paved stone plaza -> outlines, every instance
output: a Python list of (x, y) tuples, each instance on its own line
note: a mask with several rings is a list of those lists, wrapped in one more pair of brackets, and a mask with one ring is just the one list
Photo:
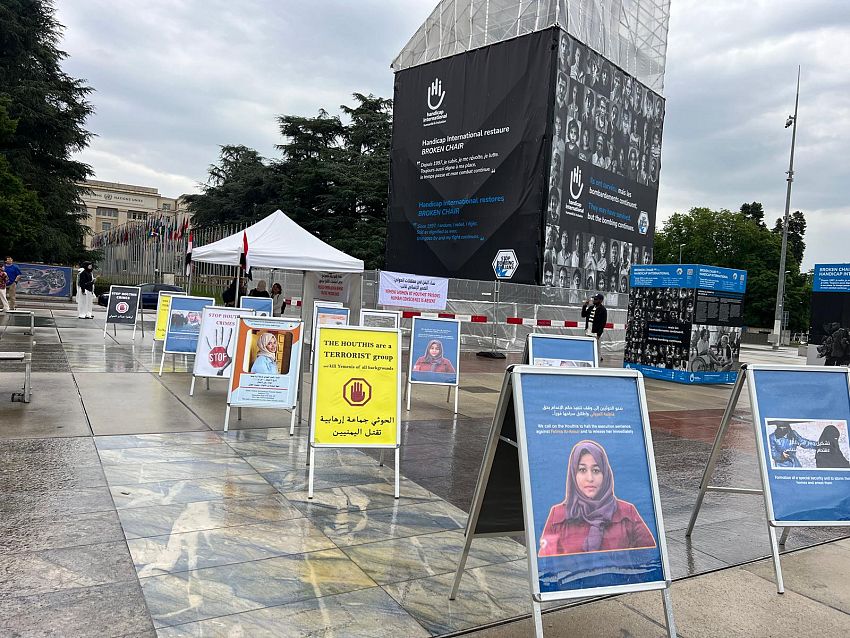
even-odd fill
[[(0, 351), (33, 350), (33, 395), (31, 404), (8, 402), (23, 380), (20, 370), (10, 363), (0, 369), (0, 636), (178, 637), (189, 636), (441, 636), (481, 628), (473, 636), (530, 636), (530, 610), (524, 545), (510, 539), (476, 539), (456, 602), (447, 598), (505, 362), (463, 359), (459, 416), (453, 419), (444, 389), (418, 386), (403, 427), (401, 500), (392, 499), (393, 465), (379, 466), (376, 455), (353, 450), (319, 450), (316, 455), (316, 497), (306, 500), (307, 425), (288, 436), (289, 413), (247, 409), (222, 433), (226, 391), (223, 381), (199, 382), (191, 398), (185, 358), (167, 358), (164, 376), (157, 376), (161, 351), (152, 348), (150, 322), (133, 344), (127, 328), (103, 337), (102, 311), (94, 321), (77, 320), (72, 309), (37, 309), (35, 336), (16, 326), (0, 325)], [(850, 542), (839, 528), (793, 530), (783, 556), (787, 594), (776, 595), (769, 550), (762, 499), (754, 496), (709, 494), (692, 539), (683, 534), (730, 387), (689, 387), (648, 380), (647, 387), (664, 518), (674, 579), (673, 602), (680, 636), (850, 635)], [(546, 636), (663, 636), (660, 594), (625, 595), (544, 614)], [(714, 484), (758, 487), (753, 435), (744, 395), (715, 475)], [(804, 363), (794, 352), (744, 349), (742, 361)], [(620, 365), (614, 354), (606, 354), (605, 365)]]

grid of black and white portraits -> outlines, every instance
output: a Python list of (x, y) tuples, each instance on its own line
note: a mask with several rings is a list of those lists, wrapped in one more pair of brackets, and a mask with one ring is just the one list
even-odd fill
[(624, 361), (653, 367), (696, 372), (725, 372), (737, 369), (741, 332), (741, 327), (693, 324), (696, 293), (695, 289), (663, 288), (632, 288), (629, 294), (629, 300)]
[(664, 100), (615, 66), (602, 56), (565, 33), (561, 33), (559, 47), (559, 66), (556, 86), (553, 143), (553, 165), (557, 154), (561, 163), (566, 153), (635, 182), (657, 189), (661, 165), (661, 147), (664, 113)]
[[(565, 227), (548, 223), (544, 253), (543, 284), (573, 291), (596, 291), (607, 294), (611, 303), (611, 295), (628, 292), (630, 267), (633, 263), (642, 264), (652, 264), (652, 248), (612, 239), (596, 234), (576, 231), (571, 232)], [(572, 302), (582, 301), (581, 295), (571, 293)]]
[[(572, 156), (640, 184), (657, 189), (661, 155), (661, 138), (665, 101), (595, 52), (562, 31), (559, 43), (558, 75), (556, 84), (552, 156), (548, 194), (542, 280), (545, 286), (605, 293), (610, 304), (613, 294), (627, 292), (631, 264), (652, 264), (652, 247), (610, 238), (603, 234), (575, 230), (576, 220), (564, 211), (570, 196), (564, 192), (568, 156)], [(569, 292), (569, 301), (580, 301), (583, 296)]]

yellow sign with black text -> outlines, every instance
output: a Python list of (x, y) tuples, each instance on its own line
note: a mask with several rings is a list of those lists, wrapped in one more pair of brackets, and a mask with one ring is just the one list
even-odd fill
[(179, 292), (170, 292), (160, 291), (158, 298), (154, 336), (154, 341), (164, 341), (165, 339), (170, 311), (171, 297), (175, 295), (185, 295), (185, 293)]
[(399, 330), (361, 327), (319, 326), (313, 378), (312, 444), (322, 446), (393, 447), (399, 444), (401, 391), (401, 339)]

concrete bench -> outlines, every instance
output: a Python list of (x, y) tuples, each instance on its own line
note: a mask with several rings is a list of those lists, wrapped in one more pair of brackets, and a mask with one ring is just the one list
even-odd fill
[(27, 310), (9, 310), (4, 313), (9, 318), (16, 316), (20, 316), (29, 317), (29, 322), (30, 326), (29, 331), (23, 334), (32, 335), (34, 334), (34, 312)]
[(5, 362), (12, 362), (19, 363), (23, 362), (25, 365), (25, 377), (24, 381), (23, 392), (16, 392), (12, 394), (12, 401), (21, 401), (29, 404), (31, 396), (31, 354), (23, 352), (0, 352), (0, 363)]

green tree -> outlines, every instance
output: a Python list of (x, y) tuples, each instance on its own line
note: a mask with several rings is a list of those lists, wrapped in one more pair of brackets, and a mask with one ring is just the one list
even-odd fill
[[(807, 227), (807, 223), (803, 214), (801, 211), (795, 211), (789, 215), (788, 234), (788, 253), (799, 265), (802, 261), (806, 245), (804, 239)], [(782, 218), (778, 218), (772, 231), (781, 238), (783, 229), (783, 222)]]
[(237, 145), (221, 147), (218, 163), (210, 166), (208, 170), (209, 176), (202, 195), (191, 195), (187, 197), (195, 226), (204, 226), (231, 223), (253, 222), (275, 210), (274, 204), (280, 193), (279, 181), (274, 172), (256, 150)]
[(62, 71), (61, 63), (68, 55), (57, 47), (63, 27), (56, 21), (53, 3), (49, 0), (4, 0), (0, 6), (0, 96), (8, 99), (8, 114), (18, 125), (0, 146), (0, 153), (8, 163), (10, 172), (19, 178), (27, 190), (36, 193), (44, 214), (28, 217), (27, 228), (7, 249), (19, 258), (70, 263), (86, 256), (82, 240), (87, 229), (82, 223), (86, 216), (81, 201), (82, 188), (76, 184), (92, 175), (89, 165), (72, 159), (72, 155), (86, 147), (91, 135), (84, 127), (85, 118), (94, 111), (86, 98), (92, 90), (83, 80), (73, 78)]
[(335, 247), (363, 260), (369, 269), (382, 266), (385, 249), (387, 193), (391, 131), (391, 101), (383, 98), (355, 93), (353, 106), (341, 105), (342, 119), (321, 109), (316, 117), (281, 115), (278, 120), (282, 141), (276, 147), (281, 153), (280, 159), (265, 160), (255, 150), (240, 146), (223, 147), (217, 164), (210, 167), (209, 176), (201, 194), (189, 197), (189, 207), (196, 225), (255, 221), (279, 208), (300, 225)]
[[(3, 221), (3, 231), (0, 235), (0, 256), (15, 252), (16, 246), (37, 242), (39, 238), (36, 229), (44, 224), (44, 211), (35, 193), (26, 188), (22, 180), (13, 173), (9, 164), (5, 157), (0, 154), (0, 217)], [(0, 145), (4, 144), (14, 133), (17, 123), (9, 117), (6, 108), (9, 98), (0, 98)]]
[[(684, 244), (682, 252), (683, 262), (743, 269), (748, 271), (746, 300), (744, 306), (744, 321), (747, 326), (768, 327), (773, 325), (781, 245), (781, 233), (767, 229), (762, 222), (761, 204), (755, 203), (743, 205), (738, 213), (727, 210), (714, 211), (707, 208), (693, 208), (687, 213), (675, 213), (655, 235), (655, 263), (677, 263), (680, 245)], [(807, 277), (799, 272), (803, 252), (789, 249), (787, 262), (786, 295), (785, 308), (791, 313), (789, 327), (793, 330), (805, 330), (808, 326), (808, 297), (805, 293)], [(802, 213), (795, 214), (795, 236), (804, 250), (805, 220)], [(789, 247), (791, 227), (789, 223)]]

